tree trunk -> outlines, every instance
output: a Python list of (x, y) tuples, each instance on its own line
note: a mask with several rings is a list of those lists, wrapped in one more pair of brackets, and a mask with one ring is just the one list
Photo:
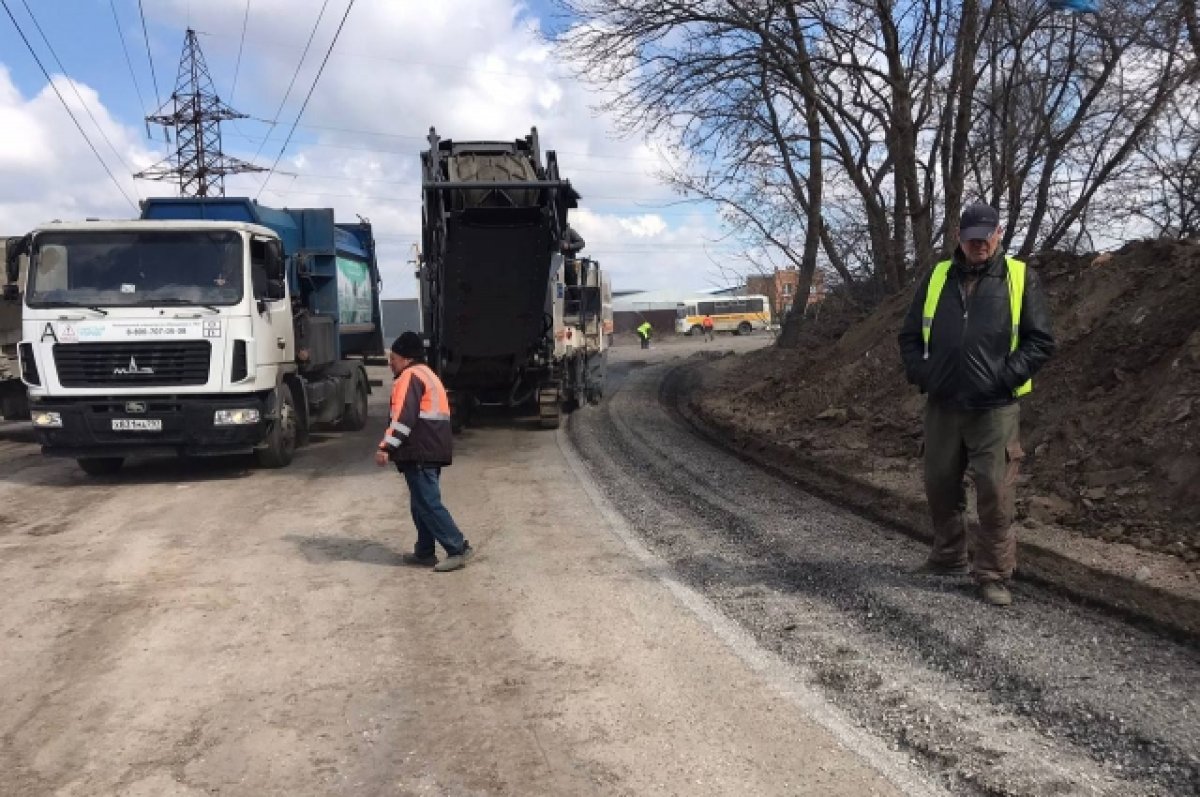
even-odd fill
[[(947, 233), (944, 237), (943, 252), (948, 257), (957, 244), (958, 222), (963, 204), (967, 152), (973, 109), (972, 99), (976, 88), (975, 54), (977, 50), (979, 0), (963, 0), (953, 68), (955, 74), (951, 78), (951, 83), (957, 87), (957, 96), (953, 99), (957, 104), (953, 125), (949, 170), (945, 178), (945, 213)], [(930, 263), (922, 262), (920, 267), (928, 267)]]

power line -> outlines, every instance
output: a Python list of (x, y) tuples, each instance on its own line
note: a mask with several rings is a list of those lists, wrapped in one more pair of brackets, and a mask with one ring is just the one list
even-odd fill
[(313, 94), (331, 54), (339, 38), (345, 23), (356, 0), (350, 0), (342, 19), (340, 22), (323, 60), (319, 68), (307, 95), (282, 147), (260, 188), (259, 195), (266, 186), (279, 163), (304, 112)]
[[(427, 143), (428, 135), (415, 135), (381, 131), (375, 131), (314, 124), (300, 124), (298, 128), (310, 130), (325, 130), (360, 135), (365, 135), (385, 137), (416, 141)], [(594, 159), (632, 161), (663, 162), (665, 158), (650, 156), (641, 156), (601, 155), (590, 153), (557, 149), (553, 149), (557, 154)], [(386, 153), (400, 151), (362, 148), (366, 151)], [(254, 120), (270, 125), (272, 121), (251, 116)], [(258, 136), (243, 136), (250, 140), (257, 140)], [(313, 146), (337, 146), (316, 144)]]
[[(342, 144), (332, 144), (317, 142), (303, 142), (306, 147), (322, 149), (334, 149), (377, 154), (400, 156), (406, 158), (413, 157), (415, 153), (411, 151), (354, 146)], [(627, 175), (637, 177), (648, 177), (653, 176), (645, 172), (572, 166), (568, 171), (586, 173)], [(227, 135), (253, 142), (282, 141), (282, 138), (268, 138), (240, 133), (228, 133)], [(342, 178), (341, 179), (356, 179), (358, 178)], [(263, 149), (260, 144), (259, 150)]]
[(155, 97), (156, 105), (161, 105), (161, 93), (158, 88), (156, 73), (150, 47), (146, 22), (142, 0), (138, 0), (139, 11), (146, 49), (147, 56), (152, 76), (153, 84), (155, 91)]
[[(122, 31), (120, 22), (115, 5), (115, 0), (110, 0), (110, 6), (113, 16), (115, 25), (121, 44), (130, 74), (139, 102), (139, 109), (143, 116), (146, 112), (146, 106), (142, 95), (140, 89), (125, 38)], [(149, 133), (149, 127), (146, 132)]]
[[(307, 147), (326, 149), (335, 149), (411, 157), (413, 153), (407, 150), (378, 148), (316, 142), (304, 142)], [(582, 167), (573, 167), (568, 170), (574, 172), (615, 174), (634, 176), (649, 176), (646, 172)], [(592, 155), (584, 153), (571, 153), (567, 151), (555, 150), (559, 154), (563, 154), (586, 159), (621, 160), (655, 160), (650, 158), (645, 158)], [(283, 138), (272, 138), (242, 133), (230, 133), (230, 135), (252, 142), (260, 141), (259, 153), (266, 141), (281, 141)], [(298, 125), (299, 129), (334, 129), (352, 133), (360, 133), (372, 135), (391, 135), (380, 133), (376, 134), (369, 131), (357, 131), (341, 128), (330, 128), (326, 126), (310, 125)], [(414, 136), (397, 136), (408, 139), (426, 141), (427, 139)], [(268, 120), (251, 117), (250, 118), (263, 123), (270, 124)]]
[[(409, 201), (408, 197), (397, 194), (393, 195), (358, 194), (327, 191), (318, 191), (291, 189), (264, 188), (260, 190), (281, 196), (295, 195), (332, 197), (337, 198), (349, 198), (365, 200), (392, 201)], [(602, 196), (589, 194), (586, 198), (590, 199), (612, 201), (627, 201), (629, 197), (621, 196)], [(656, 213), (656, 206), (645, 206), (636, 209), (644, 213)], [(406, 186), (416, 190), (421, 186), (416, 183), (397, 183), (398, 186)], [(340, 177), (336, 179), (357, 179)], [(673, 205), (662, 206), (669, 209)]]
[[(441, 63), (429, 61), (423, 61), (353, 51), (339, 54), (340, 57), (385, 61), (410, 66), (423, 66), (438, 69), (477, 74), (487, 74), (502, 77), (527, 78), (533, 74), (533, 70), (526, 72), (518, 72), (496, 69), (466, 66), (459, 64)], [(294, 45), (264, 38), (259, 41), (264, 46), (282, 50), (294, 50)], [(236, 38), (236, 34), (209, 31), (205, 31), (204, 35), (219, 38), (231, 39)]]
[(0, 5), (2, 5), (24, 43), (66, 111), (98, 160), (114, 184), (125, 198), (136, 210), (138, 205), (131, 199), (103, 159), (95, 146), (70, 108), (39, 57), (14, 16), (6, 0), (0, 0)]
[[(59, 57), (26, 0), (22, 0), (22, 4), (63, 75), (67, 80), (80, 103), (110, 149), (127, 172), (132, 173), (133, 169), (127, 164), (108, 136), (79, 91), (77, 86)], [(141, 196), (134, 187), (135, 195)]]
[(272, 120), (257, 120), (268, 123), (270, 127), (260, 143), (251, 161), (256, 161), (265, 146), (269, 136), (275, 127), (293, 88), (327, 7), (329, 0), (324, 0), (293, 75)]
[(229, 96), (229, 103), (233, 101), (237, 85), (247, 29), (251, 0), (246, 0), (244, 16), (235, 68)]

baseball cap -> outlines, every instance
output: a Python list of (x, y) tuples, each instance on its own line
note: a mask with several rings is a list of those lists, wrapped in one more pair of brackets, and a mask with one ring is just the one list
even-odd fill
[(984, 203), (972, 203), (964, 208), (960, 219), (959, 232), (959, 240), (973, 240), (989, 238), (999, 227), (999, 214), (997, 210)]

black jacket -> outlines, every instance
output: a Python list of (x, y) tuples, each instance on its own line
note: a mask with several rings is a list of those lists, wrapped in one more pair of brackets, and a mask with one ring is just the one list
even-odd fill
[(963, 281), (969, 274), (961, 251), (957, 249), (933, 319), (929, 359), (925, 360), (921, 317), (931, 274), (926, 275), (917, 289), (898, 338), (907, 378), (935, 403), (962, 409), (992, 409), (1015, 402), (1014, 390), (1035, 375), (1056, 349), (1046, 299), (1035, 271), (1027, 267), (1017, 350), (1011, 351), (1011, 315), (1007, 279), (1007, 266), (1003, 253), (998, 253), (986, 264), (969, 299)]
[[(439, 405), (448, 410), (445, 388), (435, 374), (422, 363), (414, 363), (406, 368), (396, 377), (392, 389), (388, 428), (378, 448), (389, 453), (389, 457), (402, 471), (414, 467), (445, 467), (452, 463), (452, 431), (449, 413), (436, 411)], [(427, 387), (426, 381), (413, 372), (416, 367), (421, 368), (432, 389), (441, 393), (442, 402), (435, 396), (431, 397), (434, 410), (425, 414), (420, 410)], [(445, 417), (432, 417), (444, 413)]]

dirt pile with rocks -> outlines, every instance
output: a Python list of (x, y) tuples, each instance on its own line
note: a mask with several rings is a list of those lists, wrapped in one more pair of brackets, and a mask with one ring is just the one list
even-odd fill
[[(1017, 519), (1028, 528), (1053, 523), (1092, 537), (1179, 556), (1200, 570), (1200, 242), (1134, 242), (1111, 254), (1081, 256), (1050, 252), (1032, 258), (1050, 300), (1059, 352), (1035, 379), (1034, 393), (1023, 401), (1022, 443), (1026, 451)], [(697, 404), (700, 410), (889, 490), (921, 496), (918, 462), (923, 398), (904, 380), (896, 337), (912, 291), (889, 299), (868, 316), (832, 296), (802, 331), (797, 349), (771, 348), (744, 356)]]

